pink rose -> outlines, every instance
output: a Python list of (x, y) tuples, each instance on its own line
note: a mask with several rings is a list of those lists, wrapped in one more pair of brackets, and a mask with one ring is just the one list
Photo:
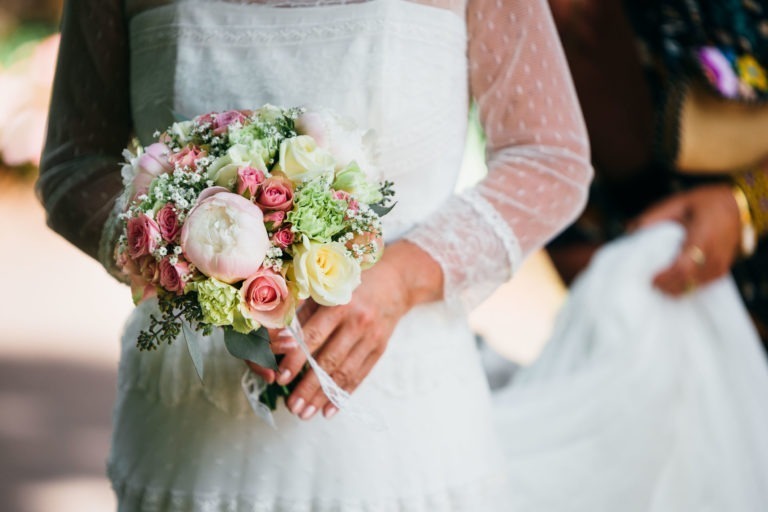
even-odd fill
[(171, 203), (168, 203), (156, 213), (157, 224), (162, 238), (168, 242), (174, 242), (180, 233), (181, 227), (175, 205)]
[(148, 255), (155, 251), (161, 239), (159, 227), (155, 221), (145, 214), (130, 219), (127, 224), (127, 248), (129, 256), (133, 259), (137, 259), (142, 256)]
[(295, 238), (295, 234), (291, 230), (291, 226), (286, 226), (281, 229), (275, 233), (272, 237), (272, 242), (279, 247), (283, 249), (288, 247), (293, 244)]
[(249, 167), (244, 167), (237, 170), (237, 183), (236, 187), (237, 193), (249, 199), (257, 195), (259, 187), (265, 180), (265, 175), (263, 171)]
[(281, 178), (270, 178), (264, 181), (256, 198), (255, 203), (265, 211), (272, 211), (276, 210), (283, 211), (287, 211), (291, 209), (293, 205), (293, 187), (289, 180)]
[(211, 126), (215, 134), (218, 135), (225, 133), (230, 125), (239, 121), (242, 125), (247, 121), (247, 117), (252, 113), (246, 110), (243, 111), (231, 110), (219, 113), (211, 113), (200, 116), (196, 119), (197, 124), (201, 126), (208, 124)]
[(293, 310), (294, 300), (283, 277), (271, 270), (262, 268), (244, 282), (241, 288), (241, 299), (244, 309), (251, 318), (263, 326), (270, 328), (276, 328), (285, 327)]
[(224, 112), (216, 114), (213, 120), (214, 133), (218, 135), (225, 133), (230, 125), (238, 122), (241, 124), (245, 124), (247, 117), (244, 113), (236, 110), (232, 110)]
[(284, 221), (286, 217), (286, 213), (283, 211), (277, 211), (268, 213), (264, 217), (264, 221), (268, 231), (273, 231), (281, 226)]
[(159, 280), (162, 287), (168, 291), (181, 295), (185, 287), (185, 278), (190, 272), (188, 263), (180, 259), (175, 265), (171, 263), (169, 259), (165, 258), (159, 263)]
[(138, 159), (136, 173), (133, 180), (134, 195), (137, 196), (144, 194), (148, 191), (151, 183), (154, 179), (162, 174), (172, 171), (173, 167), (169, 160), (170, 150), (165, 144), (160, 143), (156, 143), (147, 147), (144, 152)]
[(176, 153), (172, 153), (168, 160), (174, 165), (182, 169), (188, 169), (193, 171), (197, 169), (197, 160), (208, 155), (206, 151), (195, 146), (188, 146)]
[(169, 157), (171, 153), (170, 149), (164, 143), (154, 143), (146, 148), (143, 154), (139, 157), (138, 164), (141, 170), (156, 177), (163, 173), (170, 172), (173, 168), (169, 161)]
[(264, 224), (262, 211), (250, 201), (239, 195), (212, 187), (203, 191), (205, 198), (199, 201), (189, 214), (182, 228), (180, 242), (186, 259), (197, 267), (204, 274), (229, 284), (245, 279), (255, 273), (260, 267), (271, 244)]

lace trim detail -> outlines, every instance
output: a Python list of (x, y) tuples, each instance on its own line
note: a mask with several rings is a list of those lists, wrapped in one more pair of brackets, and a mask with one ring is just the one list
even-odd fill
[[(349, 33), (358, 36), (362, 33), (380, 33), (385, 32), (434, 45), (454, 48), (457, 44), (466, 45), (466, 27), (461, 19), (448, 11), (445, 12), (453, 19), (453, 23), (447, 24), (429, 20), (427, 16), (413, 19), (403, 16), (396, 19), (377, 17), (354, 19), (342, 19), (331, 22), (317, 23), (302, 22), (298, 18), (296, 23), (274, 27), (267, 23), (267, 16), (256, 29), (249, 26), (232, 26), (224, 27), (217, 25), (210, 26), (168, 22), (158, 26), (157, 20), (147, 17), (146, 22), (149, 26), (142, 26), (144, 14), (151, 14), (156, 11), (150, 11), (135, 16), (131, 32), (132, 40), (138, 43), (134, 50), (147, 51), (160, 47), (183, 42), (205, 46), (213, 43), (228, 46), (250, 46), (254, 44), (261, 46), (301, 43), (311, 41), (326, 41), (348, 37)], [(291, 14), (291, 10), (280, 11)], [(169, 8), (176, 9), (172, 4)]]
[(501, 216), (479, 192), (472, 191), (460, 196), (453, 196), (437, 211), (424, 222), (405, 235), (406, 239), (418, 245), (435, 259), (444, 271), (444, 299), (453, 307), (459, 306), (470, 311), (486, 298), (501, 284), (510, 278), (522, 259), (522, 253), (516, 237)]
[(523, 254), (518, 240), (514, 233), (509, 227), (506, 221), (503, 217), (484, 197), (480, 192), (475, 189), (466, 192), (458, 198), (462, 200), (477, 212), (493, 230), (496, 235), (502, 242), (506, 250), (508, 265), (509, 263), (509, 270), (508, 274), (510, 277), (515, 274), (523, 258)]
[(127, 478), (121, 477), (113, 465), (109, 463), (107, 472), (119, 502), (119, 509), (134, 512), (436, 512), (468, 512), (493, 510), (494, 505), (500, 503), (506, 487), (504, 477), (495, 472), (484, 479), (446, 488), (440, 492), (391, 498), (374, 502), (367, 502), (338, 499), (299, 501), (277, 496), (268, 498), (244, 494), (235, 495), (213, 492), (188, 492), (152, 486), (130, 484)]

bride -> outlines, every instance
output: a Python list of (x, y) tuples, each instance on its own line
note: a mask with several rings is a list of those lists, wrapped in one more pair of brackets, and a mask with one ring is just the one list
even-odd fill
[[(183, 343), (175, 343), (150, 354), (137, 352), (134, 340), (157, 306), (152, 300), (141, 304), (129, 318), (123, 338), (109, 473), (122, 511), (449, 511), (567, 510), (568, 496), (531, 491), (534, 481), (540, 491), (572, 481), (566, 476), (548, 477), (546, 460), (562, 446), (557, 436), (533, 438), (572, 413), (565, 408), (543, 416), (526, 405), (527, 416), (514, 417), (516, 403), (535, 405), (538, 400), (512, 397), (502, 405), (508, 416), (499, 429), (465, 313), (511, 276), (524, 257), (550, 239), (582, 209), (591, 172), (586, 132), (545, 0), (258, 0), (253, 2), (217, 0), (73, 0), (66, 4), (48, 138), (38, 186), (52, 227), (112, 271), (108, 217), (121, 186), (117, 160), (131, 133), (147, 144), (154, 131), (170, 125), (176, 113), (188, 117), (210, 111), (274, 104), (327, 106), (377, 131), (382, 176), (397, 183), (399, 205), (384, 221), (388, 246), (382, 261), (366, 273), (351, 303), (344, 307), (307, 309), (303, 330), (319, 362), (343, 388), (354, 392), (352, 404), (374, 421), (332, 408), (310, 372), (276, 415), (276, 431), (254, 416), (239, 386), (245, 363), (229, 356), (217, 332), (205, 346), (205, 381), (200, 383)], [(452, 195), (462, 156), (469, 98), (476, 100), (488, 141), (489, 176), (467, 194)], [(290, 382), (305, 362), (298, 351), (288, 350), (278, 372), (264, 377)], [(586, 458), (572, 471), (616, 476), (604, 458)], [(618, 501), (649, 496), (649, 490), (639, 487)], [(512, 466), (503, 454), (503, 446), (512, 447)], [(641, 435), (623, 438), (629, 443), (645, 441)], [(604, 491), (599, 483), (590, 489), (596, 497)]]

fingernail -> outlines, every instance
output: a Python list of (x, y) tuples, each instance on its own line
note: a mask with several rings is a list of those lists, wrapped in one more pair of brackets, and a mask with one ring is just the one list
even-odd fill
[(279, 351), (283, 351), (299, 347), (298, 346), (298, 343), (292, 340), (288, 341), (279, 341), (273, 343), (273, 350)]
[(301, 398), (299, 398), (294, 401), (292, 408), (291, 406), (291, 410), (294, 414), (299, 415), (301, 414), (305, 404), (304, 400)]
[(287, 385), (290, 381), (291, 375), (291, 371), (286, 369), (281, 372), (279, 377), (277, 380), (278, 384), (283, 385)]
[(287, 329), (283, 329), (278, 332), (278, 338), (293, 338), (292, 334), (290, 330), (286, 328)]
[(338, 411), (338, 409), (334, 406), (330, 406), (325, 410), (324, 415), (326, 419), (330, 419), (334, 416), (335, 416)]
[(309, 405), (311, 406), (307, 407), (300, 415), (301, 420), (307, 420), (311, 418), (315, 413), (317, 410), (315, 406)]

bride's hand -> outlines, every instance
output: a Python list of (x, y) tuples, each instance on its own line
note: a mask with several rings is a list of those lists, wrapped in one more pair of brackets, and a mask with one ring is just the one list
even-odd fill
[[(299, 348), (298, 344), (286, 327), (282, 329), (268, 329), (271, 350), (276, 355), (284, 355)], [(276, 382), (277, 378), (277, 374), (275, 370), (263, 367), (251, 361), (245, 361), (251, 370), (262, 378), (268, 384), (272, 384)], [(300, 323), (304, 325), (319, 307), (313, 300), (309, 299), (300, 304), (297, 310), (297, 315)]]
[[(438, 264), (422, 250), (408, 242), (398, 242), (387, 247), (381, 261), (362, 274), (362, 284), (355, 290), (350, 304), (333, 307), (319, 307), (303, 325), (305, 341), (319, 364), (341, 388), (351, 392), (356, 389), (385, 351), (388, 341), (400, 318), (416, 304), (438, 300), (442, 297), (442, 272)], [(337, 411), (324, 394), (315, 373), (308, 371), (287, 400), (288, 409), (303, 419), (309, 419), (321, 410), (326, 417), (332, 417)], [(290, 382), (304, 366), (306, 359), (299, 349), (291, 349), (282, 359), (278, 373), (277, 383), (284, 385)]]

